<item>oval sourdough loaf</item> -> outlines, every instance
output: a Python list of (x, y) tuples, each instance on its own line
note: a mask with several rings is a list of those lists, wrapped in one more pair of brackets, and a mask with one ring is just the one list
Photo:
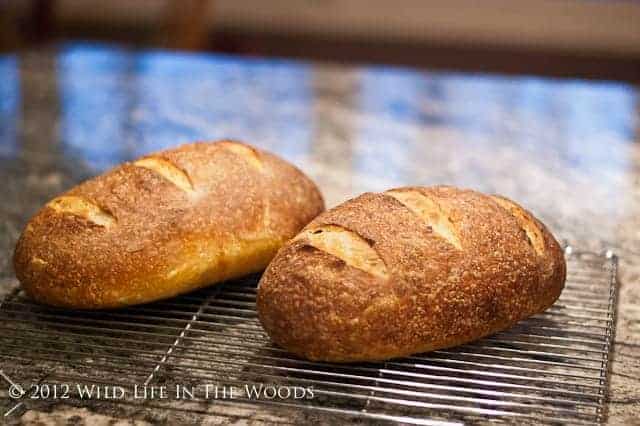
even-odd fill
[(400, 188), (381, 193), (366, 193), (320, 215), (280, 250), (265, 272), (259, 285), (257, 303), (260, 321), (274, 342), (300, 356), (315, 360), (342, 362), (387, 359), (462, 344), (510, 327), (518, 321), (548, 308), (559, 297), (565, 281), (566, 266), (561, 248), (549, 231), (527, 211), (506, 198), (486, 195), (473, 191), (441, 186)]
[(224, 280), (259, 271), (265, 268), (281, 245), (324, 209), (322, 197), (317, 188), (302, 172), (278, 157), (244, 144), (230, 141), (186, 144), (175, 149), (155, 153), (130, 163), (126, 163), (79, 185), (48, 203), (30, 220), (16, 246), (14, 261), (16, 274), (26, 292), (39, 302), (64, 307), (94, 309), (117, 307), (148, 302), (169, 297)]

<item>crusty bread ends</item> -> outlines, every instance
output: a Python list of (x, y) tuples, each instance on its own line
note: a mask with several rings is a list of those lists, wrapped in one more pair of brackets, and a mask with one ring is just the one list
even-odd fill
[(462, 344), (510, 327), (518, 321), (549, 308), (559, 296), (565, 282), (566, 266), (561, 247), (545, 227), (527, 211), (508, 199), (450, 187), (402, 187), (382, 193), (366, 193), (318, 216), (296, 237), (280, 250), (263, 275), (258, 290), (257, 307), (260, 321), (275, 343), (300, 356), (315, 360), (339, 362), (383, 360)]
[(111, 308), (148, 302), (173, 296), (204, 286), (264, 269), (283, 243), (292, 237), (324, 208), (323, 200), (316, 186), (300, 171), (280, 158), (247, 145), (231, 141), (195, 143), (156, 153), (122, 165), (83, 183), (48, 203), (30, 220), (17, 244), (14, 259), (16, 274), (26, 292), (37, 301), (56, 306), (88, 309)]

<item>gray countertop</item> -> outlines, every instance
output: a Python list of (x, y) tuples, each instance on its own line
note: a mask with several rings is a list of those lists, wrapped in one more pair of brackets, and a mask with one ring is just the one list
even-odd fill
[[(579, 248), (600, 251), (612, 249), (620, 258), (617, 322), (608, 406), (608, 421), (613, 424), (638, 422), (640, 410), (640, 98), (637, 88), (622, 83), (430, 72), (377, 66), (351, 67), (329, 64), (241, 59), (231, 57), (128, 50), (122, 47), (85, 44), (46, 48), (14, 55), (0, 55), (0, 181), (4, 184), (0, 212), (0, 296), (16, 286), (10, 260), (15, 242), (27, 219), (47, 200), (78, 182), (123, 161), (182, 142), (207, 139), (230, 138), (243, 140), (287, 158), (316, 179), (330, 207), (362, 192), (406, 185), (452, 184), (507, 195), (535, 212), (558, 237)], [(28, 411), (22, 419), (55, 423), (63, 418), (108, 423), (110, 419), (87, 408), (57, 407), (50, 412)]]

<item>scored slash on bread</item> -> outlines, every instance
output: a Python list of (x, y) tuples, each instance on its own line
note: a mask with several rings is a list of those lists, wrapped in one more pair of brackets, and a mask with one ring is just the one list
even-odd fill
[(267, 332), (276, 343), (296, 354), (310, 359), (339, 362), (382, 360), (461, 344), (507, 328), (522, 319), (546, 309), (558, 298), (564, 284), (566, 267), (562, 250), (548, 230), (528, 212), (510, 200), (473, 191), (441, 186), (400, 188), (377, 194), (367, 193), (346, 202), (318, 216), (296, 237), (280, 250), (263, 275), (258, 288), (257, 307), (260, 320)]
[(540, 225), (532, 215), (522, 208), (510, 200), (500, 196), (490, 195), (491, 199), (513, 215), (520, 225), (522, 232), (524, 232), (529, 243), (534, 249), (538, 255), (543, 255), (545, 248), (544, 236), (542, 231)]
[(195, 143), (156, 153), (117, 167), (100, 176), (90, 179), (51, 201), (30, 220), (17, 244), (14, 259), (16, 274), (26, 292), (40, 302), (57, 306), (88, 309), (111, 308), (154, 301), (264, 269), (281, 245), (324, 209), (323, 200), (316, 186), (298, 169), (274, 155), (234, 141)]
[(78, 196), (60, 196), (46, 205), (60, 214), (70, 214), (80, 218), (83, 218), (96, 225), (106, 227), (112, 226), (116, 221), (113, 216), (95, 204), (88, 200)]
[(153, 171), (169, 181), (179, 188), (187, 193), (191, 193), (194, 192), (193, 184), (187, 174), (169, 161), (158, 157), (149, 157), (133, 162), (134, 166), (146, 168)]
[(375, 276), (385, 279), (389, 276), (386, 266), (374, 249), (365, 240), (355, 233), (339, 226), (333, 225), (325, 225), (317, 228), (310, 229), (298, 235), (295, 240), (303, 239), (313, 246), (342, 260), (351, 266), (362, 270)]
[(462, 249), (461, 244), (456, 234), (455, 226), (447, 215), (447, 213), (442, 207), (438, 201), (429, 197), (422, 193), (414, 190), (391, 190), (384, 193), (396, 199), (426, 222), (429, 227), (437, 234), (458, 249)]

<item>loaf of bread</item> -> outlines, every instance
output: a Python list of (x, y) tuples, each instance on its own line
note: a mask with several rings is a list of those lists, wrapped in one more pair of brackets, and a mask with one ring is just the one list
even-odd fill
[(293, 353), (312, 360), (339, 362), (383, 360), (462, 344), (510, 327), (518, 321), (547, 309), (559, 297), (565, 281), (566, 265), (561, 247), (547, 229), (527, 211), (508, 199), (450, 187), (401, 187), (381, 193), (366, 193), (318, 216), (298, 235), (280, 250), (263, 275), (258, 288), (257, 307), (260, 321), (274, 342)]
[(15, 272), (25, 291), (35, 300), (55, 306), (88, 309), (113, 308), (159, 300), (222, 281), (263, 270), (281, 246), (325, 208), (317, 188), (301, 171), (278, 157), (244, 144), (231, 141), (195, 143), (156, 153), (117, 167), (74, 188), (46, 204), (28, 223), (17, 244), (14, 257)]

